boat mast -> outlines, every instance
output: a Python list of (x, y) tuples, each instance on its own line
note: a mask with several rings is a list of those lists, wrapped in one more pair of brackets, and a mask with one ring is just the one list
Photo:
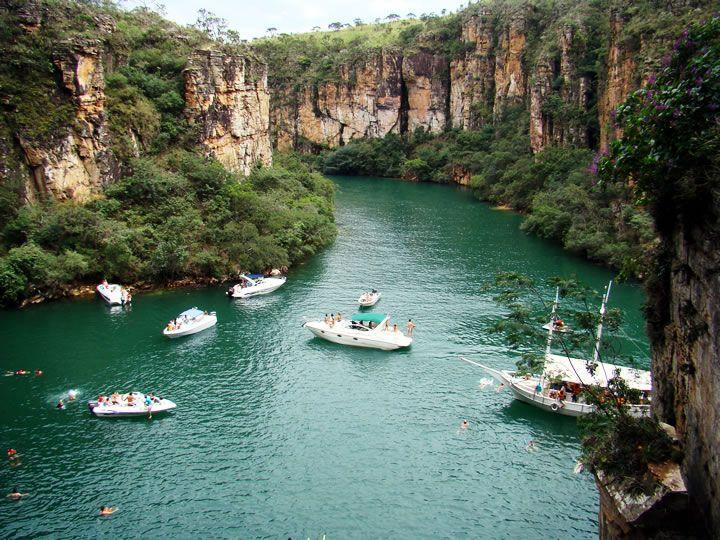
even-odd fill
[(606, 305), (608, 301), (611, 288), (612, 284), (612, 279), (608, 285), (605, 293), (602, 300), (600, 311), (600, 317), (599, 322), (596, 333), (596, 337), (594, 349), (593, 360), (594, 364), (598, 362), (600, 357), (600, 349), (602, 334), (604, 318), (606, 311)]
[(556, 312), (559, 301), (559, 287), (556, 287), (556, 295), (553, 304), (552, 308), (549, 328), (545, 354), (545, 358), (548, 359), (551, 353), (551, 348), (553, 337), (553, 333), (555, 317)]

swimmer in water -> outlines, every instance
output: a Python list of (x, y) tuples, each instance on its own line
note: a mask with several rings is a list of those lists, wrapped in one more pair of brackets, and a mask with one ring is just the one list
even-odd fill
[(460, 426), (460, 429), (463, 430), (467, 429), (469, 426), (469, 424), (467, 420), (463, 420), (463, 421)]
[(75, 390), (69, 390), (68, 393), (68, 398), (70, 401), (74, 401), (76, 399), (77, 395), (77, 391)]
[(41, 376), (43, 375), (43, 371), (39, 369), (35, 369), (35, 376)]
[(500, 392), (501, 391), (505, 388), (505, 384), (503, 383), (499, 383), (501, 384), (497, 387), (496, 392)]
[(533, 452), (537, 450), (536, 444), (535, 444), (534, 440), (530, 440), (527, 445), (526, 447), (526, 451), (529, 452)]
[(17, 459), (19, 456), (16, 450), (12, 448), (8, 448), (7, 453), (8, 458), (12, 461), (13, 460)]
[(6, 496), (12, 500), (18, 500), (22, 498), (23, 497), (28, 495), (28, 493), (20, 493), (17, 487), (14, 487), (12, 491)]
[(113, 507), (101, 506), (100, 508), (100, 512), (99, 512), (101, 516), (105, 516), (110, 515), (117, 511), (118, 509), (117, 507)]
[(57, 409), (64, 409), (65, 407), (65, 405), (62, 399), (60, 399), (56, 406)]

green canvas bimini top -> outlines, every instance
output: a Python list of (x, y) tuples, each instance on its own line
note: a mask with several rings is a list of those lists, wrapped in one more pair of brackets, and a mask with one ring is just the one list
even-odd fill
[(365, 313), (356, 313), (351, 316), (350, 320), (362, 322), (373, 322), (377, 324), (381, 323), (387, 316), (386, 314), (377, 313), (371, 312)]

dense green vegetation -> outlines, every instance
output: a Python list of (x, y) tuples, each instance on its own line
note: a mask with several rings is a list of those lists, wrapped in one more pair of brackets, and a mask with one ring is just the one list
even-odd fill
[(175, 150), (158, 159), (140, 158), (131, 163), (133, 173), (107, 189), (104, 197), (86, 204), (47, 202), (22, 208), (2, 231), (3, 255), (0, 259), (0, 303), (13, 304), (35, 293), (52, 294), (77, 281), (98, 280), (104, 277), (127, 283), (142, 281), (162, 281), (184, 277), (224, 277), (245, 270), (259, 271), (291, 264), (311, 255), (335, 237), (332, 209), (332, 183), (297, 162), (288, 161), (269, 169), (258, 169), (245, 181), (229, 173), (218, 163), (183, 150)]
[[(121, 10), (111, 2), (74, 2), (70, 0), (48, 0), (38, 3), (42, 26), (34, 32), (23, 31), (15, 9), (0, 9), (0, 51), (8, 61), (0, 64), (0, 101), (3, 107), (0, 130), (4, 136), (0, 146), (8, 173), (0, 181), (0, 304), (14, 305), (33, 295), (59, 295), (70, 285), (107, 278), (125, 283), (161, 282), (182, 278), (223, 278), (241, 271), (262, 271), (272, 267), (289, 266), (316, 252), (334, 238), (332, 183), (294, 159), (279, 160), (274, 168), (255, 170), (248, 179), (229, 173), (218, 163), (200, 155), (192, 129), (185, 120), (182, 71), (192, 50), (202, 46), (237, 52), (242, 46), (212, 41), (213, 24), (201, 29), (178, 26), (145, 9)], [(22, 200), (27, 174), (17, 142), (21, 137), (36, 147), (54, 147), (59, 137), (65, 137), (73, 122), (74, 105), (59, 84), (57, 56), (76, 44), (86, 44), (89, 37), (105, 51), (107, 114), (112, 150), (124, 175), (94, 200), (83, 204), (45, 200), (24, 207)]]
[(500, 205), (505, 205), (525, 213), (524, 230), (561, 243), (569, 250), (582, 254), (593, 260), (608, 264), (630, 277), (641, 277), (655, 237), (650, 218), (644, 210), (636, 206), (629, 190), (621, 184), (597, 186), (592, 170), (593, 153), (589, 150), (573, 148), (549, 148), (535, 156), (530, 151), (526, 115), (519, 109), (508, 113), (503, 121), (479, 131), (450, 131), (435, 137), (419, 130), (410, 137), (387, 136), (383, 139), (355, 141), (337, 149), (319, 154), (316, 163), (326, 174), (388, 176), (443, 183), (451, 182), (458, 175), (471, 175), (470, 185), (479, 199)]

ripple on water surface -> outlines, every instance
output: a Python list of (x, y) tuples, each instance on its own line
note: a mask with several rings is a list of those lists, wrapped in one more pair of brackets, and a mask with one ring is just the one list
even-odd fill
[[(44, 377), (0, 377), (0, 426), (4, 444), (22, 452), (22, 466), (0, 468), (1, 489), (18, 486), (32, 495), (19, 502), (0, 501), (0, 536), (100, 537), (154, 535), (173, 537), (247, 537), (409, 538), (532, 538), (560, 531), (575, 538), (596, 537), (597, 492), (588, 476), (571, 474), (579, 448), (575, 421), (546, 414), (478, 384), (484, 374), (456, 359), (466, 353), (497, 366), (511, 366), (516, 358), (486, 327), (501, 312), (482, 288), (497, 270), (521, 270), (539, 277), (575, 273), (599, 287), (610, 275), (518, 230), (518, 217), (477, 204), (468, 193), (441, 186), (366, 179), (338, 179), (337, 218), (340, 233), (335, 244), (291, 274), (288, 283), (274, 294), (245, 301), (227, 300), (222, 287), (136, 295), (132, 311), (110, 310), (95, 300), (58, 302), (0, 315), (4, 349), (0, 369), (43, 368)], [(357, 309), (353, 301), (369, 286), (384, 292), (376, 310), (391, 313), (402, 326), (410, 316), (418, 324), (412, 349), (393, 353), (345, 348), (314, 339), (300, 325), (307, 319), (338, 311), (349, 314)], [(147, 419), (99, 420), (89, 415), (84, 401), (98, 393), (130, 389), (155, 391), (179, 403), (174, 414)], [(166, 321), (191, 306), (217, 310), (219, 321), (215, 328), (188, 339), (167, 340), (160, 333)], [(627, 333), (643, 347), (640, 290), (624, 284), (615, 291), (613, 303), (631, 309)], [(59, 412), (53, 405), (71, 388), (79, 390), (80, 398)], [(119, 505), (119, 513), (101, 520), (95, 513), (102, 504)], [(524, 451), (530, 439), (537, 441), (537, 453)], [(464, 417), (471, 423), (467, 431), (457, 428)]]

